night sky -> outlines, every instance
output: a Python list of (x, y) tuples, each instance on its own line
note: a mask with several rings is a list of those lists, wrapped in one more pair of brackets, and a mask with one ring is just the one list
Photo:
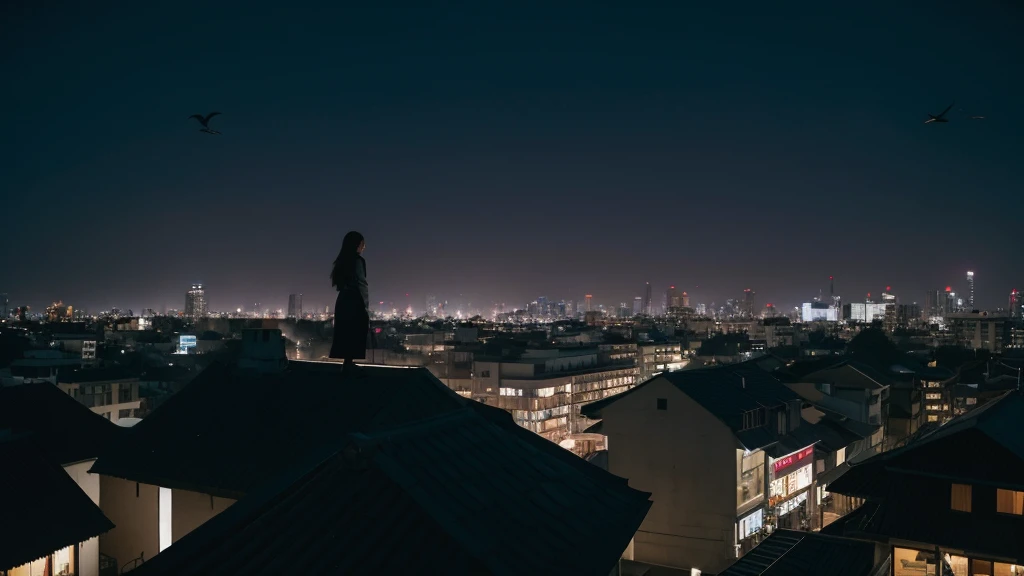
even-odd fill
[[(1012, 287), (1024, 288), (1019, 222), (1024, 214), (1024, 12), (1020, 2), (795, 2), (780, 10), (772, 3), (615, 2), (449, 3), (343, 2), (333, 8), (295, 2), (60, 2), (10, 0), (0, 3), (0, 56), (7, 113), (0, 124), (0, 187), (4, 188), (0, 286), (14, 304), (44, 305), (56, 298), (85, 309), (182, 307), (189, 283), (205, 282), (211, 309), (285, 306), (289, 292), (304, 292), (306, 308), (334, 303), (328, 273), (346, 231), (364, 232), (371, 298), (422, 307), (425, 294), (521, 304), (540, 295), (613, 304), (640, 295), (647, 279), (655, 286), (655, 303), (670, 282), (690, 291), (693, 302), (719, 302), (753, 288), (759, 304), (793, 305), (826, 290), (830, 274), (847, 302), (892, 285), (902, 302), (922, 301), (928, 288), (964, 289), (966, 269), (976, 270), (979, 305), (1003, 306)], [(211, 124), (222, 136), (203, 135), (189, 114), (222, 111)], [(922, 124), (956, 99), (948, 125)]]

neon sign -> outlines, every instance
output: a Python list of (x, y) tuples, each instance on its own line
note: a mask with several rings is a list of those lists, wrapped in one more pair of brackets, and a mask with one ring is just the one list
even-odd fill
[(814, 447), (810, 446), (798, 452), (774, 461), (773, 466), (774, 472), (777, 474), (780, 470), (788, 467), (792, 465), (801, 463), (803, 460), (813, 456)]

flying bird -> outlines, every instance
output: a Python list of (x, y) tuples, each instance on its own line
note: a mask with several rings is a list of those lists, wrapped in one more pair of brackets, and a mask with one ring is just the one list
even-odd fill
[(189, 117), (189, 119), (195, 118), (203, 127), (199, 131), (211, 134), (217, 135), (221, 134), (220, 132), (210, 129), (208, 125), (210, 120), (215, 116), (220, 115), (220, 112), (212, 112), (204, 117), (198, 113)]
[(929, 119), (925, 121), (926, 124), (931, 123), (947, 123), (948, 121), (945, 116), (953, 106), (955, 103), (954, 104), (950, 104), (945, 110), (938, 115), (934, 115), (928, 114)]

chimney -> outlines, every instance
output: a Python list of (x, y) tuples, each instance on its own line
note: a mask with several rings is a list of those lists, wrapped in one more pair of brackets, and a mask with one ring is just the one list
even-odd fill
[(285, 349), (285, 342), (280, 329), (248, 329), (243, 331), (242, 338), (242, 354), (239, 360), (240, 368), (252, 369), (261, 372), (278, 372), (283, 370), (287, 364)]

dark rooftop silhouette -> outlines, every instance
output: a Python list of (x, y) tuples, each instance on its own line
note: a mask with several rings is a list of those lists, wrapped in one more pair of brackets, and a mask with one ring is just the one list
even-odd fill
[(38, 446), (27, 436), (0, 438), (0, 460), (3, 464), (3, 472), (0, 476), (0, 510), (3, 510), (4, 530), (3, 542), (0, 546), (0, 571), (11, 569), (36, 560), (53, 552), (100, 535), (114, 527), (89, 497), (61, 467), (38, 450)]
[(61, 465), (79, 462), (97, 457), (126, 431), (87, 408), (52, 384), (44, 382), (0, 387), (0, 430), (9, 430), (16, 435), (27, 434), (30, 440), (52, 463)]
[(874, 543), (818, 534), (811, 532), (779, 529), (718, 576), (802, 576), (816, 574), (827, 574), (831, 576), (867, 576), (874, 573), (875, 563), (875, 548)]
[(344, 448), (330, 456), (316, 455), (261, 487), (136, 570), (138, 576), (203, 574), (244, 575), (327, 572), (336, 573), (540, 574), (547, 573), (608, 575), (651, 506), (649, 494), (630, 489), (604, 472), (570, 454), (581, 466), (574, 466), (555, 455), (565, 451), (550, 443), (534, 445), (511, 433), (468, 406), (436, 417), (364, 434), (351, 434), (344, 437)]

